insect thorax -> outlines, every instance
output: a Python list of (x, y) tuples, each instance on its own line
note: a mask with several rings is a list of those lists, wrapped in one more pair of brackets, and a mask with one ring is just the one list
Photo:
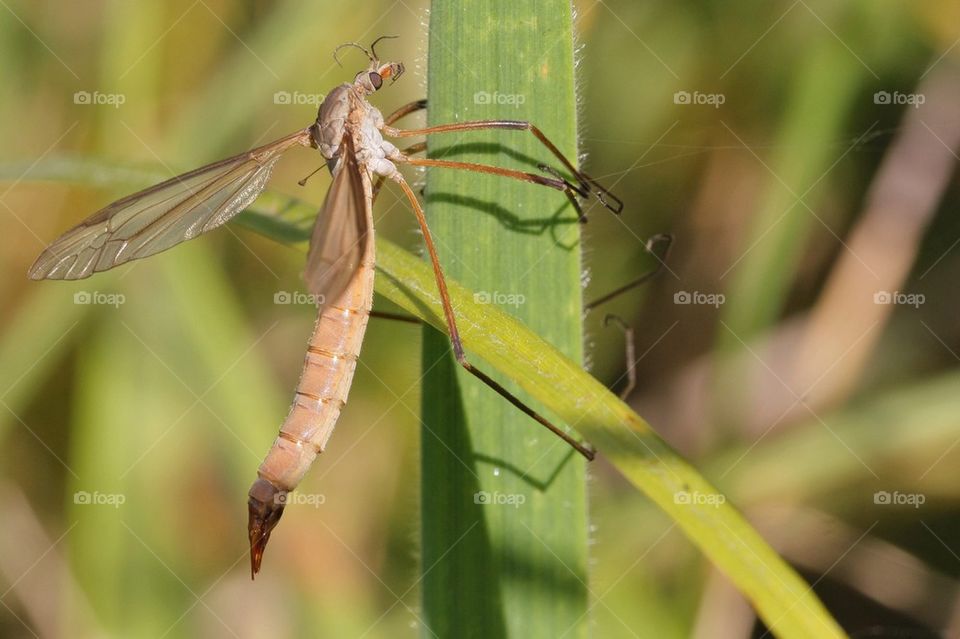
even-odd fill
[(332, 168), (335, 162), (329, 162), (339, 155), (339, 148), (342, 141), (351, 107), (351, 94), (352, 88), (350, 84), (342, 84), (333, 89), (325, 98), (319, 108), (316, 122), (311, 128), (312, 141)]
[(313, 145), (318, 148), (325, 159), (331, 174), (335, 171), (342, 151), (341, 147), (344, 137), (348, 132), (352, 135), (358, 159), (364, 169), (378, 175), (391, 176), (397, 172), (395, 166), (387, 159), (397, 153), (396, 147), (381, 136), (380, 128), (383, 124), (383, 117), (380, 112), (357, 93), (351, 84), (343, 84), (331, 91), (320, 105), (316, 122), (310, 128)]

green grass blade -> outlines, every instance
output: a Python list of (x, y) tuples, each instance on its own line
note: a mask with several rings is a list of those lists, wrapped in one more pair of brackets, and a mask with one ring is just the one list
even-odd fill
[[(423, 604), (427, 625), (439, 636), (579, 637), (588, 634), (587, 546), (588, 540), (584, 461), (567, 446), (454, 363), (447, 336), (428, 329), (423, 345), (422, 476)], [(582, 359), (579, 227), (575, 213), (561, 193), (494, 176), (435, 168), (428, 175), (427, 213), (445, 271), (522, 319), (578, 363)], [(577, 158), (572, 19), (570, 2), (551, 0), (517, 3), (436, 1), (432, 2), (428, 68), (429, 124), (481, 119), (525, 119), (536, 123), (568, 157)], [(489, 164), (537, 172), (536, 161), (559, 165), (529, 132), (484, 131), (430, 137), (430, 157)], [(486, 496), (517, 505), (478, 504)], [(515, 391), (509, 377), (498, 379)]]
[[(635, 413), (580, 367), (518, 321), (488, 304), (477, 303), (473, 292), (448, 279), (465, 347), (528, 393), (536, 401), (591, 442), (630, 481), (660, 506), (717, 567), (728, 575), (779, 637), (840, 637), (845, 636), (806, 585), (727, 501), (718, 505), (677, 503), (677, 496), (700, 495), (707, 497), (719, 494), (699, 473), (681, 458)], [(376, 292), (442, 331), (445, 327), (432, 273), (426, 262), (382, 238), (377, 239), (378, 269)], [(256, 228), (261, 217), (278, 213), (282, 219), (299, 220), (313, 207), (267, 193), (243, 217)], [(308, 239), (309, 231), (302, 223), (277, 221), (263, 229), (285, 228), (283, 235)], [(31, 171), (31, 179), (53, 179), (50, 163), (44, 160)], [(55, 167), (58, 179), (76, 179), (60, 164)]]
[[(662, 508), (717, 567), (728, 575), (779, 637), (840, 637), (845, 636), (802, 579), (788, 566), (715, 488), (673, 450), (644, 421), (599, 382), (516, 319), (488, 305), (475, 303), (473, 291), (448, 281), (464, 342), (467, 348), (514, 381), (535, 400), (575, 428), (631, 482)], [(429, 266), (400, 248), (382, 239), (378, 240), (378, 293), (442, 331), (442, 311)]]

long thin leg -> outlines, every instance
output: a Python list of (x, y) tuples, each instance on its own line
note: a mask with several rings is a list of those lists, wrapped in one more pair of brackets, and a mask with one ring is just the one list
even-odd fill
[(546, 136), (541, 130), (530, 122), (517, 120), (480, 120), (466, 122), (446, 124), (418, 129), (398, 129), (386, 124), (382, 129), (385, 134), (394, 137), (410, 137), (438, 133), (491, 129), (522, 130), (529, 131), (547, 148), (580, 183), (582, 191), (588, 191), (592, 188), (599, 200), (605, 207), (618, 214), (622, 211), (623, 205), (622, 201), (586, 174), (578, 170), (555, 145)]
[(400, 107), (384, 119), (385, 126), (389, 126), (405, 116), (420, 110), (426, 109), (427, 105), (427, 99), (421, 99), (409, 103)]
[[(580, 189), (558, 175), (554, 179), (531, 173), (482, 164), (424, 158), (412, 158), (403, 153), (399, 156), (390, 159), (415, 166), (447, 168), (472, 171), (501, 176), (550, 187), (563, 192), (571, 203), (578, 215), (578, 220), (585, 223), (586, 219), (576, 196), (586, 197), (590, 194)], [(550, 171), (549, 167), (541, 166), (545, 170)]]
[[(617, 297), (622, 294), (637, 287), (658, 274), (664, 268), (669, 251), (673, 240), (673, 236), (669, 234), (657, 234), (648, 239), (645, 245), (646, 251), (652, 255), (657, 261), (657, 265), (636, 279), (607, 294), (604, 295), (597, 299), (590, 302), (584, 306), (584, 310), (590, 310)], [(654, 249), (657, 244), (664, 244), (663, 248), (659, 255)]]
[[(592, 179), (577, 171), (545, 136), (534, 126), (530, 124), (530, 130), (577, 176), (581, 183), (574, 186), (555, 170), (547, 165), (538, 165), (541, 170), (554, 176), (553, 180), (531, 173), (506, 170), (479, 164), (423, 159), (413, 159), (404, 157), (402, 161), (421, 166), (439, 166), (464, 169), (495, 174), (549, 186), (563, 191), (577, 211), (579, 220), (584, 223), (586, 219), (575, 195), (586, 198), (590, 192), (582, 177), (592, 181)], [(384, 127), (386, 131), (398, 131), (390, 126), (405, 116), (427, 108), (427, 99), (421, 99), (402, 106), (385, 118)], [(406, 156), (426, 150), (426, 143), (419, 143), (401, 151), (402, 155)], [(382, 186), (384, 178), (381, 177), (373, 188), (374, 197)], [(605, 193), (610, 193), (598, 186)], [(618, 203), (618, 199), (611, 195)]]
[(522, 402), (498, 383), (476, 368), (467, 360), (459, 333), (453, 309), (450, 301), (445, 279), (434, 243), (421, 206), (413, 191), (401, 175), (397, 174), (393, 178), (401, 187), (410, 202), (420, 226), (432, 265), (440, 296), (452, 346), (456, 360), (465, 369), (494, 390), (517, 408), (558, 436), (589, 460), (594, 458), (595, 452), (589, 447), (577, 441)]
[[(636, 360), (635, 351), (635, 333), (633, 328), (618, 316), (609, 314), (604, 317), (604, 325), (607, 326), (612, 322), (616, 323), (624, 332), (625, 340), (624, 345), (625, 353), (627, 384), (618, 394), (621, 399), (625, 401), (637, 385), (637, 375), (633, 364)], [(370, 311), (370, 317), (391, 320), (411, 324), (424, 324), (424, 322), (415, 316), (378, 311)]]
[(637, 377), (634, 363), (636, 359), (635, 348), (635, 335), (633, 327), (626, 323), (623, 319), (615, 315), (609, 314), (604, 317), (604, 325), (607, 326), (612, 322), (616, 323), (624, 332), (625, 345), (626, 374), (628, 379), (627, 384), (623, 390), (619, 393), (620, 400), (625, 400), (632, 392), (637, 384)]

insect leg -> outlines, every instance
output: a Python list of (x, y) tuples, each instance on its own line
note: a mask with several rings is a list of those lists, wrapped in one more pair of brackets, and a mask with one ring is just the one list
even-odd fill
[[(409, 323), (418, 324), (422, 323), (420, 319), (409, 315), (370, 310), (370, 317), (374, 318), (385, 319)], [(402, 107), (388, 117), (386, 121), (391, 122), (415, 110), (425, 108), (426, 104), (426, 100), (421, 100), (409, 104)], [(426, 142), (419, 142), (404, 149), (400, 152), (405, 156), (423, 152), (426, 148)], [(386, 178), (381, 175), (372, 187), (372, 201), (375, 202)]]
[(420, 99), (404, 105), (386, 117), (384, 121), (385, 126), (389, 126), (405, 116), (420, 110), (426, 109), (427, 105), (427, 99)]
[[(645, 248), (658, 262), (656, 266), (633, 281), (585, 305), (585, 310), (589, 310), (613, 299), (624, 293), (637, 287), (655, 276), (664, 268), (673, 237), (669, 234), (657, 234), (646, 241)], [(637, 385), (635, 345), (635, 333), (633, 327), (617, 315), (607, 314), (604, 318), (604, 325), (609, 326), (611, 322), (616, 323), (624, 333), (627, 386), (618, 394), (623, 401), (630, 395)], [(663, 248), (659, 254), (654, 249), (656, 245), (663, 243)]]
[(513, 120), (479, 120), (473, 121), (447, 124), (417, 129), (397, 129), (386, 123), (382, 130), (386, 134), (393, 137), (410, 137), (427, 134), (479, 130), (499, 129), (528, 131), (537, 138), (540, 143), (548, 149), (578, 181), (580, 185), (580, 191), (591, 191), (595, 193), (602, 204), (617, 215), (622, 211), (623, 205), (622, 201), (586, 174), (578, 170), (538, 127), (527, 121)]
[(625, 400), (630, 395), (637, 385), (637, 377), (635, 367), (636, 356), (635, 349), (635, 336), (634, 329), (619, 316), (611, 314), (607, 314), (604, 318), (604, 325), (608, 327), (611, 322), (615, 323), (620, 327), (624, 333), (625, 343), (624, 342), (626, 366), (627, 384), (619, 394), (620, 400)]
[(587, 445), (580, 443), (524, 403), (497, 382), (475, 367), (467, 360), (448, 293), (445, 279), (435, 246), (422, 208), (412, 189), (398, 173), (392, 177), (400, 185), (411, 204), (423, 234), (425, 243), (430, 257), (442, 304), (451, 343), (456, 360), (464, 368), (520, 410), (558, 436), (590, 461), (595, 457), (595, 451)]
[(426, 158), (411, 158), (402, 153), (398, 156), (390, 158), (391, 160), (417, 166), (458, 169), (491, 174), (550, 187), (563, 192), (576, 210), (579, 222), (585, 222), (586, 218), (576, 196), (587, 197), (590, 193), (569, 182), (553, 170), (541, 165), (542, 169), (556, 176), (552, 178), (530, 173), (482, 164)]
[[(657, 264), (651, 269), (634, 280), (603, 296), (584, 305), (584, 310), (590, 310), (617, 297), (622, 294), (637, 287), (657, 275), (664, 267), (673, 239), (672, 235), (664, 233), (652, 236), (645, 242), (645, 249), (657, 260)], [(659, 253), (654, 250), (658, 244), (664, 246)]]

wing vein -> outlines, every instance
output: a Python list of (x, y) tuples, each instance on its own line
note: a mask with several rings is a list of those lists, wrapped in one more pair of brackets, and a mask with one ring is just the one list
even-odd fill
[(251, 204), (264, 189), (280, 156), (294, 145), (310, 146), (309, 129), (302, 130), (252, 150), (188, 172), (123, 198), (105, 207), (62, 235), (43, 251), (29, 271), (30, 278), (79, 279), (132, 260), (152, 255), (222, 225)]

